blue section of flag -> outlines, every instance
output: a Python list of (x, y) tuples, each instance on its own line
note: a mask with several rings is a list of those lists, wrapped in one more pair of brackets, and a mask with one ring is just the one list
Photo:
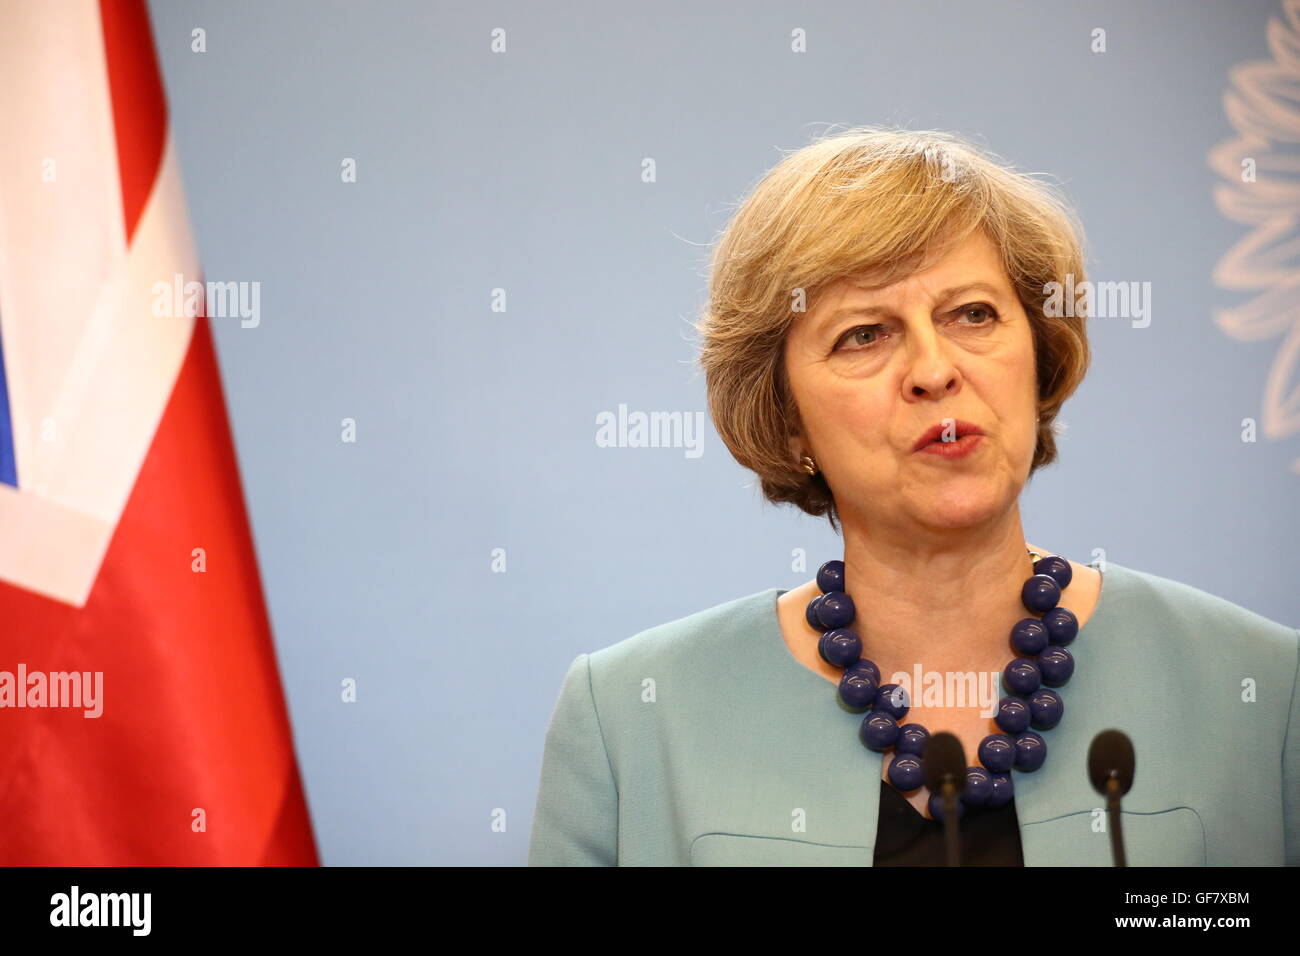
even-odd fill
[(13, 435), (2, 342), (0, 342), (0, 482), (17, 487), (16, 472), (16, 461), (13, 442)]

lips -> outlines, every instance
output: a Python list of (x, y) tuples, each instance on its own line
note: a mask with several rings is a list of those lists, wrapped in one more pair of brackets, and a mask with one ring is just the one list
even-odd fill
[[(928, 445), (943, 438), (945, 423), (941, 422), (926, 430), (918, 439), (912, 448), (914, 452), (919, 451)], [(959, 439), (967, 435), (984, 435), (982, 429), (971, 423), (960, 420), (953, 420), (952, 425), (954, 431), (953, 440)]]

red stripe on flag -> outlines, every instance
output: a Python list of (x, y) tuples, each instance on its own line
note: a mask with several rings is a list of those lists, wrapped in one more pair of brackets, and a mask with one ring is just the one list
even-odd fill
[(148, 14), (144, 0), (100, 0), (100, 11), (117, 147), (119, 170), (127, 244), (131, 242), (160, 167), (167, 127), (166, 99), (154, 49)]
[[(0, 582), (0, 668), (6, 670), (103, 672), (103, 716), (91, 719), (75, 708), (0, 708), (0, 865), (317, 865), (318, 859), (297, 767), (208, 321), (200, 317), (168, 405), (85, 608), (78, 609)], [(206, 573), (191, 570), (196, 547), (206, 553)], [(195, 809), (205, 814), (206, 832), (192, 830)]]

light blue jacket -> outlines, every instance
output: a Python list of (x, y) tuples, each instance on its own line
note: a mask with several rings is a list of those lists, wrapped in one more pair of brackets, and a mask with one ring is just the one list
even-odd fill
[[(839, 704), (835, 686), (794, 659), (781, 638), (774, 587), (667, 623), (572, 661), (548, 728), (529, 853), (529, 865), (872, 865), (884, 755), (863, 748), (856, 732), (862, 717)], [(1300, 632), (1186, 585), (1111, 563), (1105, 568), (1098, 605), (1071, 647), (1076, 673), (1060, 691), (1067, 707), (1062, 722), (1047, 732), (1048, 758), (1038, 772), (1012, 772), (1025, 865), (1111, 866), (1102, 802), (1086, 778), (1087, 751), (1095, 733), (1114, 726), (1132, 738), (1137, 757), (1135, 783), (1123, 803), (1123, 831), (1130, 866), (1300, 865), (1300, 707), (1297, 703)]]

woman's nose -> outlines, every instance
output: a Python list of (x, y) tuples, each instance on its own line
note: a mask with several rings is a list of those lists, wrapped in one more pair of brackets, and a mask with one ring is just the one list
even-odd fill
[(950, 356), (942, 339), (926, 319), (926, 328), (912, 332), (908, 337), (907, 358), (908, 367), (904, 381), (904, 391), (907, 397), (937, 399), (954, 393), (960, 388), (960, 374)]

